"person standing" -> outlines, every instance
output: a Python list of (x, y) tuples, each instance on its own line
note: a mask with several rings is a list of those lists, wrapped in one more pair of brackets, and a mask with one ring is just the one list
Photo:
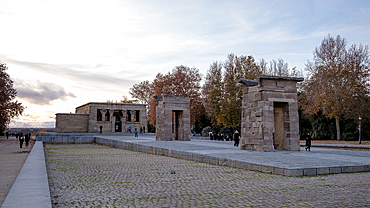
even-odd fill
[(21, 133), (18, 135), (20, 143), (20, 147), (22, 150), (23, 142), (24, 142), (22, 133)]
[(140, 135), (144, 134), (143, 133), (143, 129), (144, 128), (140, 127)]
[(29, 144), (29, 142), (30, 138), (28, 133), (26, 133), (25, 136), (25, 148), (28, 148)]
[(8, 140), (9, 136), (9, 133), (7, 131), (6, 133), (6, 137)]
[(234, 139), (235, 143), (234, 141), (234, 146), (238, 147), (239, 143), (239, 138), (240, 136), (238, 131), (236, 130), (234, 134)]
[(135, 137), (138, 137), (138, 131), (136, 126), (134, 132), (135, 133)]

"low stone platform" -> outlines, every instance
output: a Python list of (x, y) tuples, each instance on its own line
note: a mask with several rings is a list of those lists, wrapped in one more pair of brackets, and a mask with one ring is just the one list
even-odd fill
[(83, 141), (75, 136), (71, 139), (57, 139), (56, 135), (48, 138), (56, 138), (47, 140), (48, 136), (44, 135), (43, 142), (74, 143), (93, 141), (100, 144), (129, 150), (161, 155), (213, 164), (239, 168), (248, 170), (257, 171), (287, 176), (295, 176), (314, 175), (344, 173), (370, 171), (370, 152), (366, 151), (355, 151), (317, 148), (312, 147), (310, 152), (301, 147), (301, 151), (286, 151), (264, 152), (241, 150), (237, 147), (233, 147), (233, 142), (229, 141), (216, 141), (192, 139), (192, 141), (156, 141), (154, 135), (141, 135), (135, 138), (133, 134), (129, 137), (124, 134), (91, 134), (91, 139), (85, 138)]
[(288, 176), (318, 175), (325, 174), (346, 173), (353, 172), (370, 171), (370, 152), (339, 150), (316, 148), (311, 148), (311, 151), (304, 151), (304, 147), (299, 151), (286, 151), (264, 152), (240, 150), (238, 147), (234, 147), (232, 141), (209, 141), (205, 140), (179, 141), (156, 141), (150, 137), (138, 137), (100, 136), (95, 138), (95, 142), (119, 148), (153, 154), (163, 155), (178, 158), (244, 169)]

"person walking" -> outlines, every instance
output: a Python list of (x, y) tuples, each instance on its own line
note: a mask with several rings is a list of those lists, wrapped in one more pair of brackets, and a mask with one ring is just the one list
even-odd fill
[(23, 142), (24, 142), (22, 133), (21, 132), (18, 136), (20, 143), (20, 147), (22, 150)]
[(144, 128), (140, 127), (140, 135), (144, 134), (143, 133), (143, 129)]
[(238, 147), (239, 143), (239, 138), (240, 136), (238, 131), (236, 130), (234, 134), (234, 146)]
[(135, 133), (135, 137), (138, 137), (138, 131), (136, 126), (134, 132)]
[(307, 133), (305, 137), (306, 142), (306, 146), (305, 150), (307, 151), (308, 148), (308, 151), (310, 151), (311, 143), (312, 139), (309, 133)]
[(7, 140), (9, 137), (9, 132), (7, 130), (6, 135)]

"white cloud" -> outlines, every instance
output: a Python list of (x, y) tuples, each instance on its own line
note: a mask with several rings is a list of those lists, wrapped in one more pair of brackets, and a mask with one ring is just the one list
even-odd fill
[(67, 97), (76, 98), (76, 95), (70, 92), (66, 92), (64, 88), (54, 83), (41, 82), (37, 80), (33, 82), (29, 82), (15, 78), (14, 83), (14, 87), (18, 90), (17, 97), (27, 101), (31, 104), (42, 105), (51, 105), (54, 100), (59, 100), (67, 101)]

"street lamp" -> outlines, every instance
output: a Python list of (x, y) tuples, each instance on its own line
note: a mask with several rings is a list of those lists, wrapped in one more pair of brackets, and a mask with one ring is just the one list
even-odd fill
[(361, 144), (361, 122), (362, 118), (360, 114), (359, 119), (359, 144)]

